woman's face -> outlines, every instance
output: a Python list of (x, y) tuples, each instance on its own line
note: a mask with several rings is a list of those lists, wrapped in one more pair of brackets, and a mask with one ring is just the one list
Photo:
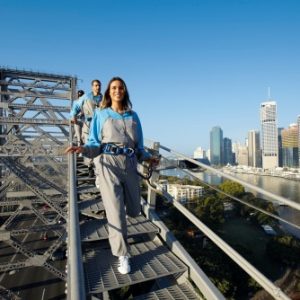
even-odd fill
[(125, 89), (121, 81), (117, 80), (114, 80), (110, 85), (109, 95), (110, 95), (112, 102), (122, 102), (123, 99), (125, 94)]

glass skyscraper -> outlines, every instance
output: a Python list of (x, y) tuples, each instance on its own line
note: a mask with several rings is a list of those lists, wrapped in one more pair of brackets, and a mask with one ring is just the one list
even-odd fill
[(298, 130), (298, 160), (299, 158), (298, 162), (298, 166), (300, 167), (300, 115), (299, 115), (297, 120)]
[(223, 165), (224, 164), (225, 165), (229, 163), (229, 164), (233, 165), (233, 159), (232, 146), (232, 142), (230, 138), (225, 137), (223, 141), (224, 145)]
[(259, 132), (254, 130), (250, 130), (248, 133), (248, 165), (256, 168), (261, 167), (261, 156), (260, 141), (260, 137)]
[(223, 163), (223, 133), (222, 129), (218, 126), (216, 126), (212, 128), (210, 132), (210, 152), (211, 164), (214, 165), (222, 165)]
[(262, 151), (262, 167), (265, 169), (270, 169), (278, 167), (278, 141), (277, 118), (277, 106), (275, 101), (270, 101), (261, 103), (260, 110), (261, 131)]
[(298, 145), (298, 125), (296, 124), (291, 124), (288, 129), (283, 129), (281, 133), (282, 133), (282, 140), (283, 160), (283, 167), (287, 167), (296, 168), (299, 166)]

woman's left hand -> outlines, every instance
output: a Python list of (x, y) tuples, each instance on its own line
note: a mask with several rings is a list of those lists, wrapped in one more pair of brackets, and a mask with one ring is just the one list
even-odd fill
[(153, 169), (154, 168), (157, 167), (160, 161), (161, 156), (153, 156), (148, 160), (147, 161), (150, 165)]

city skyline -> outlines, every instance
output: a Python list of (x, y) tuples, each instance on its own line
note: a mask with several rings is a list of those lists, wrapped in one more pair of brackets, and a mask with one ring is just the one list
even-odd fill
[(177, 0), (87, 1), (45, 1), (29, 0), (25, 2), (11, 0), (2, 4), (0, 14), (3, 24), (9, 24), (2, 33), (2, 42), (0, 52), (0, 66), (62, 74), (78, 75), (78, 88), (89, 91), (91, 79), (100, 78), (105, 88), (110, 78), (116, 75), (123, 77), (127, 84), (133, 105), (142, 122), (145, 138), (156, 140), (169, 147), (189, 155), (200, 145), (207, 149), (209, 144), (209, 131), (214, 126), (221, 126), (225, 136), (229, 136), (234, 141), (243, 141), (249, 129), (260, 129), (259, 115), (257, 108), (261, 102), (268, 100), (271, 86), (271, 96), (278, 104), (278, 126), (286, 128), (299, 114), (300, 85), (299, 61), (300, 42), (297, 37), (300, 29), (300, 2), (295, 0), (280, 1), (242, 0), (220, 1)]
[[(261, 128), (259, 127), (260, 125), (256, 128), (252, 127), (252, 128), (245, 129), (247, 130), (245, 133), (244, 137), (241, 138), (243, 139), (238, 140), (234, 140), (231, 138), (231, 134), (227, 132), (224, 133), (224, 131), (222, 125), (218, 124), (215, 124), (210, 130), (215, 127), (219, 127), (222, 129), (224, 138), (226, 136), (230, 138), (234, 144), (235, 143), (245, 144), (247, 139), (249, 139), (248, 132), (251, 131), (256, 131), (260, 133), (261, 133)], [(285, 127), (277, 126), (277, 129), (282, 128), (286, 129), (290, 127), (290, 125), (300, 123), (299, 121), (300, 119), (300, 114), (296, 114), (296, 115), (295, 119), (290, 121)], [(201, 144), (199, 144), (194, 150), (199, 147), (200, 147), (207, 151), (209, 148), (210, 150), (210, 148), (209, 144), (208, 147), (205, 147)], [(268, 101), (274, 102), (276, 103), (276, 101), (270, 100)], [(210, 135), (208, 131), (208, 138), (210, 138)], [(269, 102), (267, 101), (265, 101), (265, 102)]]
[(234, 165), (248, 166), (265, 170), (271, 170), (278, 167), (299, 168), (300, 164), (300, 116), (299, 114), (295, 122), (291, 122), (288, 127), (278, 127), (277, 109), (277, 105), (276, 101), (266, 101), (261, 103), (259, 109), (261, 126), (260, 130), (248, 130), (247, 136), (244, 142), (232, 142), (231, 138), (224, 137), (223, 131), (220, 126), (215, 126), (210, 129), (210, 147), (207, 149), (202, 148), (202, 144), (195, 149), (193, 157), (203, 162), (207, 158), (207, 162), (215, 166)]

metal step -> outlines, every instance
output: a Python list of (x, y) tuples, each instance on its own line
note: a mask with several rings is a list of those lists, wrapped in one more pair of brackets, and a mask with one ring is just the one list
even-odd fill
[[(107, 239), (108, 237), (107, 219), (102, 219), (100, 220), (92, 220), (84, 222), (80, 227), (80, 230), (82, 241), (85, 242), (95, 241)], [(127, 225), (128, 237), (131, 237), (143, 234), (155, 233), (154, 234), (158, 233), (158, 228), (154, 224), (141, 215), (135, 218), (127, 218)]]
[(133, 300), (197, 300), (201, 299), (200, 296), (195, 293), (195, 291), (190, 288), (188, 284), (184, 283), (183, 284), (177, 285), (175, 284), (169, 287), (157, 290), (157, 291), (150, 292), (133, 298)]
[(95, 176), (93, 177), (86, 176), (84, 177), (78, 177), (76, 178), (78, 182), (87, 181), (95, 181)]
[(77, 192), (78, 194), (87, 193), (99, 193), (99, 189), (95, 187), (94, 183), (93, 185), (88, 185), (80, 186), (77, 188)]
[(98, 195), (98, 197), (78, 202), (78, 208), (81, 213), (96, 213), (104, 210), (104, 206), (103, 203), (99, 197)]
[(162, 277), (187, 271), (187, 267), (157, 239), (156, 240), (130, 245), (130, 257), (131, 273), (124, 275), (120, 274), (117, 269), (118, 265), (118, 258), (112, 255), (110, 249), (98, 249), (90, 250), (84, 253), (83, 257), (87, 288), (88, 293), (92, 294), (99, 293), (121, 287), (151, 280)]

